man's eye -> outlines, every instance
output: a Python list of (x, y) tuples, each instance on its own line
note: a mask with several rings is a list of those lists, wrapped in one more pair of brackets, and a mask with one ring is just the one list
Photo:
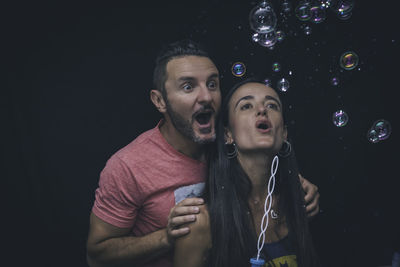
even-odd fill
[(193, 88), (192, 87), (190, 84), (186, 84), (182, 86), (183, 90), (188, 91), (189, 91)]
[(244, 104), (242, 107), (241, 105), (241, 110), (246, 110), (251, 108), (253, 106), (249, 103)]

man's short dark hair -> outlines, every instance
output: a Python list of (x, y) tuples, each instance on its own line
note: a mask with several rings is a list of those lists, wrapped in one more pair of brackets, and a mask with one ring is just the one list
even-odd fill
[(153, 84), (154, 88), (158, 90), (165, 95), (165, 83), (167, 79), (167, 74), (166, 67), (168, 62), (173, 59), (178, 57), (189, 56), (201, 56), (205, 57), (210, 58), (209, 54), (208, 54), (203, 46), (193, 41), (188, 39), (177, 41), (164, 46), (156, 59), (154, 72), (153, 75)]

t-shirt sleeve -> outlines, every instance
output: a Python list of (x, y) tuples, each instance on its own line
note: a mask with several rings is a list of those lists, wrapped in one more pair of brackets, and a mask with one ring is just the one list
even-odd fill
[(134, 176), (126, 165), (121, 159), (114, 155), (107, 162), (100, 175), (99, 186), (96, 190), (95, 195), (95, 199), (92, 211), (97, 217), (110, 224), (122, 228), (130, 228), (134, 226), (137, 214), (142, 201), (140, 195), (140, 191)]

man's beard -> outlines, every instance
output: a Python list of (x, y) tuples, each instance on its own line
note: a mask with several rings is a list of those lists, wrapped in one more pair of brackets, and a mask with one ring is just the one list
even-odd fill
[[(169, 116), (173, 125), (177, 130), (180, 133), (185, 137), (197, 144), (207, 144), (215, 141), (216, 136), (215, 135), (215, 133), (212, 137), (208, 138), (202, 138), (196, 135), (194, 131), (192, 126), (192, 122), (187, 120), (184, 118), (178, 113), (174, 111), (167, 98), (166, 96), (165, 98), (167, 113)], [(205, 129), (200, 131), (204, 134), (210, 133), (212, 131), (210, 126), (210, 128)]]

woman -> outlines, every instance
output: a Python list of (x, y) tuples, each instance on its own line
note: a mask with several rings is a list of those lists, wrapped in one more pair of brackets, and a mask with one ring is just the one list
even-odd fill
[(174, 263), (175, 267), (188, 266), (216, 266), (220, 267), (249, 266), (250, 258), (264, 258), (267, 266), (309, 267), (317, 266), (316, 258), (308, 228), (304, 205), (304, 195), (300, 184), (293, 150), (287, 140), (287, 130), (284, 124), (281, 102), (277, 93), (271, 88), (254, 80), (245, 80), (232, 88), (228, 93), (222, 105), (217, 130), (217, 149), (210, 154), (209, 178), (206, 187), (205, 197), (207, 205), (203, 207), (195, 223), (189, 225), (191, 234), (176, 240)]

